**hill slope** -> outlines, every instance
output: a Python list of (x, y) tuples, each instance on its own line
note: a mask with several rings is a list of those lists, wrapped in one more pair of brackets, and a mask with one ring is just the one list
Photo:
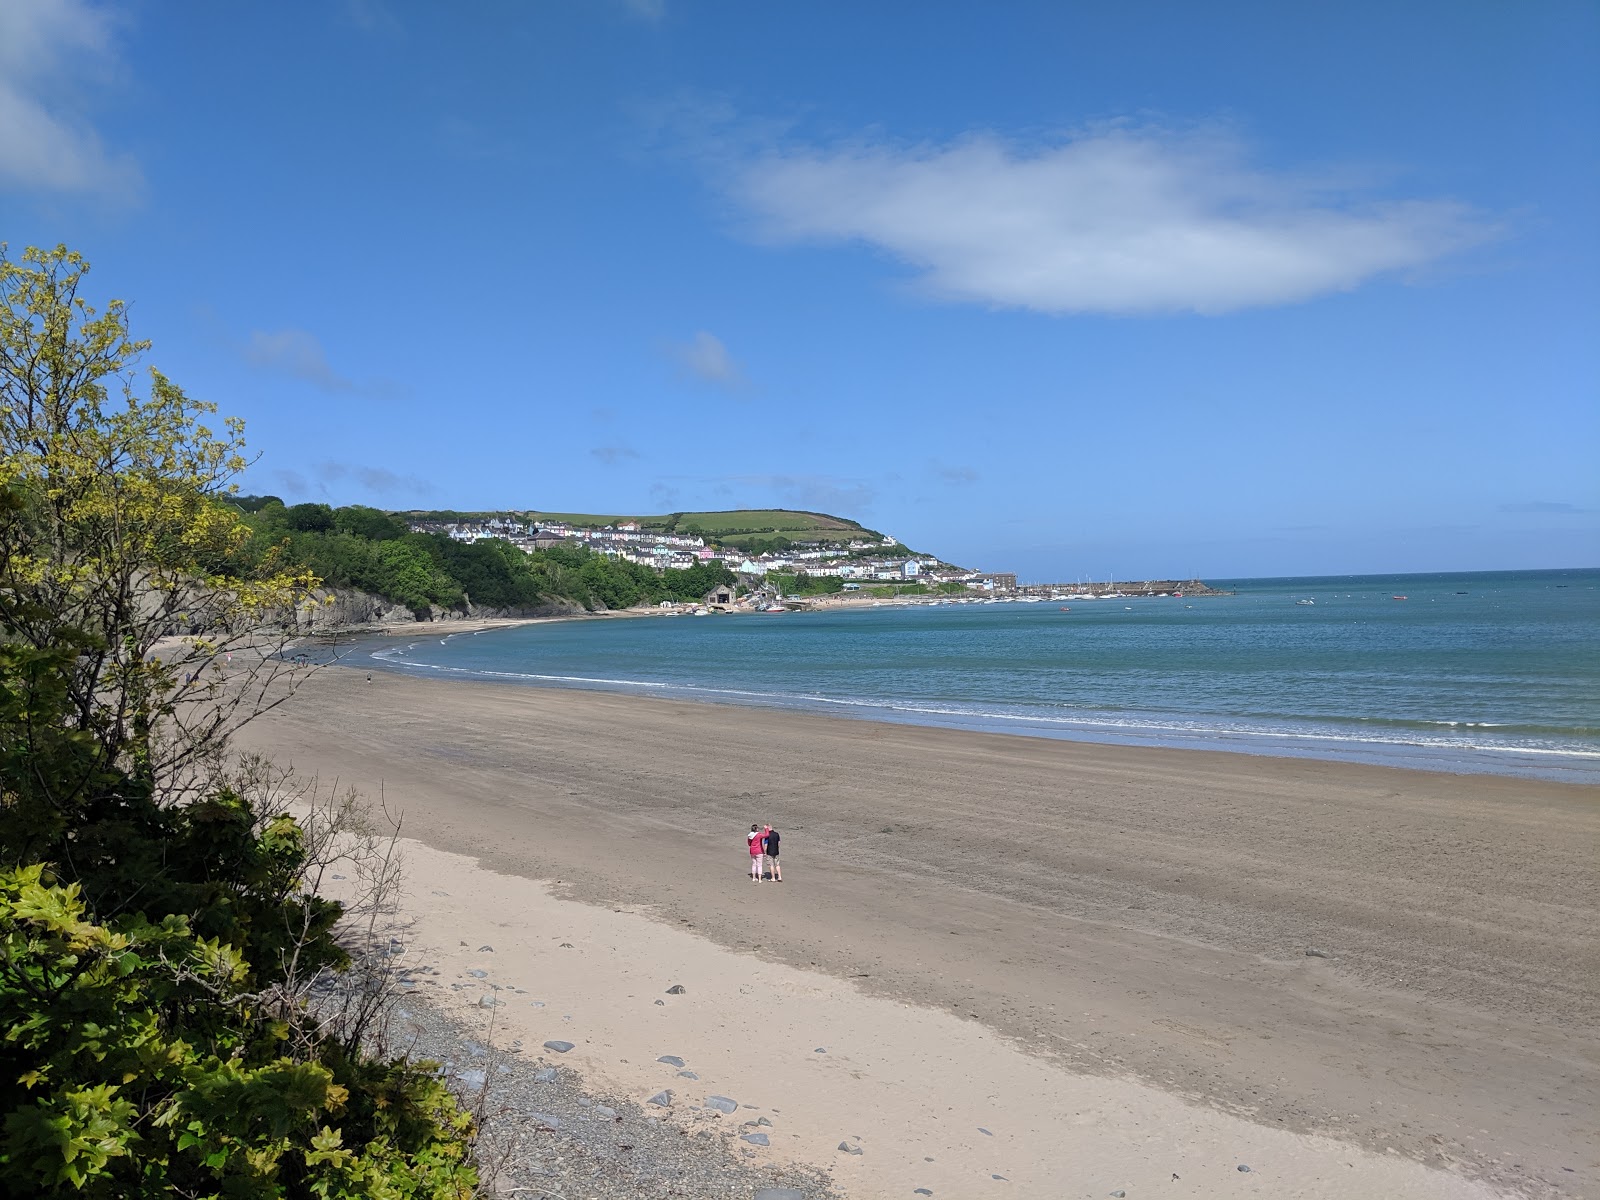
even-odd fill
[(414, 512), (403, 514), (412, 518), (459, 519), (508, 515), (534, 521), (564, 522), (577, 526), (603, 527), (629, 521), (637, 522), (642, 529), (654, 532), (702, 536), (730, 545), (741, 545), (753, 538), (785, 537), (793, 541), (829, 541), (846, 542), (856, 539), (879, 539), (882, 535), (854, 521), (829, 514), (799, 510), (771, 509), (697, 512), (677, 512), (665, 514), (584, 513), (531, 510), (510, 513)]

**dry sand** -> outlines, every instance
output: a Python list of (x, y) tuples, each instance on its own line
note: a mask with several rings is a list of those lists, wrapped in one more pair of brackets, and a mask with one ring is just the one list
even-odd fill
[[(1107, 747), (626, 696), (432, 681), (332, 669), (311, 677), (291, 702), (248, 728), (242, 740), (308, 772), (359, 786), (407, 814), (418, 943), (453, 982), (491, 957), (495, 982), (528, 990), (494, 1013), (533, 1045), (556, 1036), (579, 1044), (566, 1061), (642, 1098), (675, 1081), (656, 1055), (681, 1054), (703, 1079), (675, 1089), (682, 1104), (717, 1091), (780, 1113), (771, 1151), (824, 1164), (854, 1196), (1107, 1195), (1198, 1196), (1599, 1196), (1600, 796), (1594, 788), (1233, 755)], [(784, 830), (785, 884), (750, 884), (742, 835), (755, 820)], [(482, 993), (435, 988), (469, 1007)], [(862, 1156), (834, 1149), (859, 1134)]]

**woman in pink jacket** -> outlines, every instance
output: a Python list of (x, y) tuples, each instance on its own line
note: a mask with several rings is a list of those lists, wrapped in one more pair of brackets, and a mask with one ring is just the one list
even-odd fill
[(756, 824), (752, 824), (750, 832), (747, 836), (748, 851), (751, 859), (751, 877), (753, 882), (760, 882), (762, 878), (764, 847), (764, 836)]

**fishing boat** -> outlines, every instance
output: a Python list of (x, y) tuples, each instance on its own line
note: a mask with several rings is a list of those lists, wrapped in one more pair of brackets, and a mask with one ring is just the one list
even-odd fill
[(1311, 598), (1305, 598), (1303, 599), (1298, 599), (1294, 602), (1298, 605), (1314, 605), (1315, 601)]

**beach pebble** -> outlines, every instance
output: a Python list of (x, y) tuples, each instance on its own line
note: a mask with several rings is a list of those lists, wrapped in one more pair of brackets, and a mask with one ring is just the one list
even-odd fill
[(491, 953), (494, 952), (494, 948), (489, 945), (484, 945), (479, 947), (478, 953), (487, 952)]
[(530, 1006), (538, 1008), (542, 1008), (546, 1006), (545, 1002), (537, 1001), (530, 1002)]
[(854, 1155), (861, 1155), (863, 1152), (860, 1147), (851, 1147), (848, 1142), (841, 1141), (838, 1146), (838, 1150)]
[(574, 1044), (566, 1041), (558, 1040), (550, 1040), (543, 1043), (544, 1048), (561, 1053), (565, 1053), (569, 1052), (574, 1048)]
[(804, 1193), (797, 1189), (782, 1187), (765, 1187), (754, 1190), (753, 1200), (806, 1200)]
[(985, 1128), (981, 1127), (977, 1127), (979, 1132), (987, 1136), (994, 1136), (991, 1131)]
[(663, 1107), (670, 1107), (672, 1103), (672, 1099), (673, 1093), (669, 1090), (664, 1090), (649, 1098), (647, 1104)]
[(930, 1197), (934, 1194), (930, 1189), (924, 1188), (914, 1189), (913, 1194), (917, 1195), (930, 1196)]
[(1319, 949), (1309, 948), (1305, 950), (1305, 955), (1310, 957), (1327, 958), (1327, 953)]
[(686, 988), (680, 984), (674, 984), (667, 989), (667, 994), (680, 995), (686, 993)]
[(821, 1054), (827, 1054), (827, 1049), (819, 1047), (814, 1050), (814, 1053)]
[(609, 1106), (597, 1104), (593, 1106), (593, 1110), (597, 1115), (609, 1120), (615, 1120), (618, 1116), (617, 1111)]
[(555, 1116), (538, 1112), (532, 1112), (528, 1115), (535, 1121), (552, 1129), (559, 1129), (561, 1125), (560, 1119)]
[(736, 1112), (738, 1108), (737, 1102), (724, 1096), (711, 1096), (706, 1098), (705, 1106), (726, 1114), (731, 1114)]
[(576, 1102), (579, 1107), (588, 1108), (593, 1105), (593, 1101), (585, 1097), (579, 1097)]
[(656, 999), (653, 1003), (657, 1006), (664, 1006), (664, 1001), (660, 999)]
[(992, 1180), (1001, 1181), (1007, 1181), (1007, 1177), (997, 1174), (992, 1174), (991, 1176)]
[(471, 969), (466, 973), (470, 976), (474, 978), (482, 979), (487, 977), (487, 971), (480, 969)]
[(1236, 1169), (1242, 1173), (1247, 1173), (1251, 1172), (1252, 1168), (1244, 1164), (1239, 1164)]
[(770, 1145), (768, 1134), (756, 1132), (742, 1135), (742, 1139), (750, 1144), (764, 1147)]
[(677, 1072), (677, 1076), (692, 1080), (698, 1080), (699, 1076), (693, 1071), (688, 1069)]
[(773, 1123), (771, 1120), (764, 1116), (757, 1118), (755, 1123), (757, 1126), (766, 1127), (772, 1127)]
[(1121, 1189), (1120, 1189), (1109, 1192), (1108, 1195), (1119, 1200), (1126, 1197), (1126, 1191)]
[(557, 1077), (557, 1072), (555, 1068), (546, 1067), (539, 1070), (535, 1073), (534, 1078), (536, 1082), (546, 1083), (555, 1081)]
[(678, 1056), (674, 1055), (664, 1055), (657, 1058), (657, 1062), (671, 1065), (675, 1067), (682, 1068), (686, 1065), (685, 1060)]
[(486, 995), (480, 997), (479, 1006), (485, 1008), (492, 1008), (500, 1005), (501, 1001), (491, 995)]

